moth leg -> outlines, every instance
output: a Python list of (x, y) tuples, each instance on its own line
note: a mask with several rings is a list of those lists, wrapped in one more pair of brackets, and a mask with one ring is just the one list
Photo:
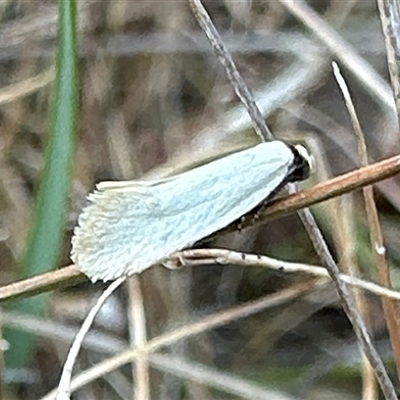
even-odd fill
[(181, 269), (187, 265), (187, 263), (184, 257), (178, 252), (179, 253), (173, 253), (164, 259), (159, 262), (165, 267), (172, 270)]

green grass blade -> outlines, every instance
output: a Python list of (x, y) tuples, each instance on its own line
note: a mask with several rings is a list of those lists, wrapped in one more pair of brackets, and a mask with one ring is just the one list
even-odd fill
[[(76, 0), (59, 0), (58, 44), (57, 61), (57, 74), (53, 89), (51, 104), (51, 121), (49, 138), (45, 154), (45, 165), (42, 175), (35, 206), (32, 224), (29, 235), (27, 250), (21, 264), (20, 276), (24, 277), (46, 272), (56, 267), (60, 252), (64, 232), (72, 170), (72, 162), (74, 154), (78, 106), (78, 78), (77, 55), (76, 12)], [(7, 330), (6, 337), (10, 344), (10, 348), (6, 353), (6, 366), (19, 368), (26, 365), (34, 345), (34, 337), (23, 332), (14, 330)], [(43, 295), (16, 303), (15, 311), (38, 315), (43, 315), (47, 307), (48, 296)]]

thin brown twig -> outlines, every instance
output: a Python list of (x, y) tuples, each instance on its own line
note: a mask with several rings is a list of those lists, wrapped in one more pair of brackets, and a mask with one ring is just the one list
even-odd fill
[(199, 24), (206, 35), (216, 55), (223, 66), (232, 85), (237, 95), (245, 107), (251, 118), (255, 130), (262, 142), (274, 139), (272, 133), (267, 126), (264, 120), (263, 116), (254, 100), (254, 99), (238, 70), (228, 50), (222, 40), (217, 30), (213, 24), (208, 14), (204, 8), (200, 0), (187, 0)]
[[(368, 223), (370, 228), (370, 238), (374, 257), (377, 268), (379, 280), (380, 284), (390, 289), (392, 286), (389, 268), (386, 257), (386, 249), (384, 243), (382, 231), (376, 206), (372, 186), (363, 188), (363, 192), (366, 209)], [(344, 80), (336, 63), (332, 63), (336, 79), (344, 97), (346, 105), (350, 115), (354, 130), (358, 139), (359, 155), (363, 167), (368, 166), (368, 155), (364, 135), (348, 88)], [(390, 299), (384, 298), (382, 300), (383, 308), (388, 327), (391, 342), (397, 368), (398, 376), (400, 371), (400, 332), (398, 320), (398, 308), (396, 302)]]
[(6, 285), (0, 288), (0, 301), (14, 300), (19, 298), (32, 296), (56, 289), (60, 289), (66, 287), (73, 286), (79, 283), (87, 281), (88, 278), (80, 271), (76, 265), (72, 264), (53, 271), (49, 272)]

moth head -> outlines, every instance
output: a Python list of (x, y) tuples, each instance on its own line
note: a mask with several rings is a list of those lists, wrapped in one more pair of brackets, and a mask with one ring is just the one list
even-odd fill
[(301, 181), (307, 179), (310, 175), (313, 170), (314, 170), (314, 166), (315, 162), (313, 157), (306, 148), (302, 145), (298, 144), (299, 145), (290, 146), (294, 156), (292, 173), (290, 173), (289, 180), (293, 182), (297, 181)]

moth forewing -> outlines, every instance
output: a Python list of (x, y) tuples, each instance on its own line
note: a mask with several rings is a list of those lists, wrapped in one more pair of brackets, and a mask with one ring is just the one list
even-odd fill
[(89, 196), (90, 203), (84, 210), (80, 217), (73, 236), (71, 259), (94, 281), (100, 279), (105, 281), (115, 279), (120, 276), (139, 273), (177, 251), (190, 246), (200, 240), (221, 229), (251, 210), (264, 200), (294, 172), (295, 152), (283, 142), (275, 141), (260, 144), (252, 148), (235, 153), (170, 178), (153, 181), (104, 182), (97, 185), (98, 190)]
[(123, 191), (126, 190), (139, 191), (143, 188), (150, 186), (154, 186), (162, 184), (166, 182), (175, 180), (179, 175), (177, 176), (169, 177), (156, 180), (140, 180), (118, 181), (106, 181), (98, 183), (96, 186), (97, 191), (105, 191), (110, 189)]

